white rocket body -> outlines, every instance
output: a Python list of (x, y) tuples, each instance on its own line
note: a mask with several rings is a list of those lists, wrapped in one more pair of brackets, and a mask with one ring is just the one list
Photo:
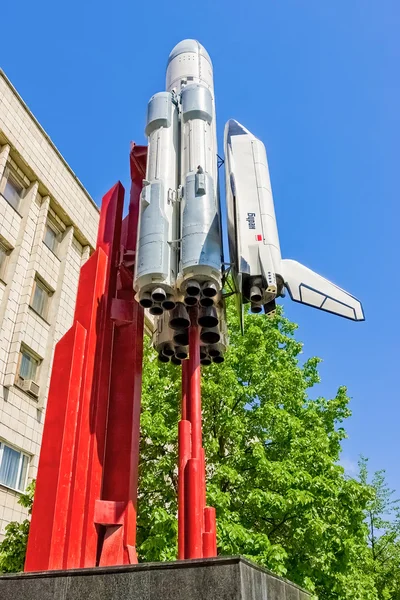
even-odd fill
[(179, 218), (176, 197), (178, 181), (179, 135), (177, 103), (169, 92), (160, 92), (151, 98), (148, 105), (146, 132), (148, 139), (148, 147), (146, 175), (142, 192), (135, 277), (135, 289), (140, 292), (143, 305), (150, 308), (155, 300), (160, 304), (175, 295), (175, 287), (178, 265), (178, 249), (175, 241), (179, 235), (178, 228)]
[(253, 312), (260, 312), (263, 305), (266, 312), (273, 312), (275, 297), (283, 294), (283, 288), (286, 287), (291, 297), (295, 301), (354, 320), (364, 320), (362, 305), (358, 300), (331, 282), (302, 265), (292, 260), (282, 259), (281, 254), (266, 152), (263, 143), (236, 121), (230, 119), (225, 128), (225, 156), (226, 190), (230, 255), (236, 290), (239, 295), (241, 304), (251, 301)]
[(168, 91), (178, 95), (180, 99), (180, 153), (181, 219), (181, 257), (178, 276), (178, 287), (184, 294), (188, 281), (194, 280), (201, 283), (209, 281), (215, 285), (217, 292), (221, 287), (221, 260), (222, 254), (219, 207), (217, 194), (218, 184), (216, 126), (213, 75), (213, 69), (210, 57), (204, 47), (195, 40), (185, 40), (176, 46), (170, 54), (167, 68), (166, 85)]
[(163, 308), (170, 309), (176, 301), (189, 292), (201, 288), (206, 296), (215, 297), (221, 289), (222, 265), (222, 250), (218, 193), (216, 126), (212, 63), (206, 50), (196, 40), (184, 40), (175, 47), (170, 55), (167, 68), (166, 84), (167, 90), (152, 97), (149, 103), (146, 133), (148, 137), (148, 155), (146, 179), (141, 198), (141, 207), (134, 288), (139, 292), (139, 301), (159, 315)]

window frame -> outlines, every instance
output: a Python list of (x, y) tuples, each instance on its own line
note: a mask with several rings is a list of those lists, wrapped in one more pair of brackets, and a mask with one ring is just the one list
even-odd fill
[[(24, 197), (26, 191), (26, 187), (19, 176), (8, 166), (5, 169), (3, 177), (0, 183), (0, 194), (9, 205), (19, 214), (20, 205)], [(4, 193), (8, 180), (14, 181), (17, 186), (21, 187), (21, 193), (19, 196), (19, 200), (17, 206), (14, 206), (7, 198)]]
[[(28, 347), (23, 344), (21, 344), (18, 361), (17, 368), (16, 384), (19, 388), (21, 382), (30, 380), (36, 383), (39, 379), (38, 374), (42, 360), (32, 351)], [(23, 354), (27, 355), (36, 362), (36, 370), (33, 377), (28, 378), (21, 376), (20, 372), (22, 361)]]
[[(49, 215), (46, 221), (45, 230), (43, 238), (43, 243), (53, 254), (57, 256), (57, 252), (59, 245), (61, 241), (62, 233), (60, 229), (54, 221)], [(45, 241), (46, 234), (48, 228), (52, 230), (55, 235), (55, 245), (52, 249)]]
[(0, 480), (0, 486), (7, 487), (5, 488), (10, 489), (19, 493), (23, 493), (26, 491), (28, 479), (29, 467), (31, 459), (31, 455), (7, 442), (3, 439), (0, 439), (0, 468), (2, 463), (4, 451), (4, 446), (14, 451), (19, 453), (18, 472), (17, 470), (16, 481), (17, 486), (21, 477), (23, 466), (24, 460), (24, 456), (27, 461), (27, 465), (26, 472), (23, 484), (21, 488), (11, 486), (5, 483)]
[[(47, 322), (50, 300), (53, 292), (43, 280), (39, 276), (35, 276), (29, 305), (32, 310), (39, 316)], [(33, 305), (36, 289), (38, 285), (42, 289), (43, 289), (46, 294), (46, 298), (44, 306), (43, 313), (39, 312)]]

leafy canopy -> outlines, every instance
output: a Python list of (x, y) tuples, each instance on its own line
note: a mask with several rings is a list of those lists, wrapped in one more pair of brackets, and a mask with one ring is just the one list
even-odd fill
[[(233, 304), (228, 302), (230, 344), (225, 363), (202, 369), (202, 390), (204, 437), (207, 461), (207, 502), (217, 510), (218, 534), (218, 550), (220, 554), (242, 554), (317, 593), (320, 599), (376, 598), (372, 578), (363, 571), (363, 557), (367, 556), (365, 509), (371, 495), (370, 487), (345, 477), (343, 468), (337, 464), (345, 432), (341, 424), (350, 414), (346, 389), (341, 387), (334, 398), (310, 400), (307, 391), (319, 381), (317, 367), (320, 359), (312, 358), (301, 364), (299, 358), (303, 346), (293, 337), (296, 326), (285, 318), (281, 311), (272, 319), (249, 314), (245, 318), (245, 336), (241, 335)], [(175, 559), (176, 555), (177, 430), (180, 398), (180, 370), (173, 366), (160, 364), (149, 344), (145, 344), (141, 428), (141, 452), (139, 498), (139, 554), (144, 561)]]
[(383, 600), (400, 600), (400, 500), (393, 499), (394, 491), (389, 488), (385, 480), (385, 470), (376, 471), (369, 484), (368, 467), (368, 460), (362, 457), (359, 463), (359, 479), (365, 485), (371, 485), (372, 495), (366, 506), (366, 521), (368, 528), (369, 559), (365, 570), (372, 573), (379, 598)]
[[(4, 540), (0, 543), (0, 572), (18, 572), (23, 570), (25, 559), (26, 549), (30, 522), (28, 518), (21, 523), (15, 521), (10, 523), (6, 527)], [(26, 492), (20, 495), (18, 502), (20, 505), (28, 509), (28, 514), (31, 515), (35, 485), (35, 480), (28, 485)]]
[[(204, 437), (207, 459), (207, 483), (208, 503), (217, 508), (218, 530), (218, 550), (220, 554), (242, 554), (309, 589), (321, 600), (400, 600), (400, 506), (385, 482), (384, 470), (377, 472), (369, 483), (367, 460), (361, 458), (359, 481), (347, 478), (338, 463), (344, 432), (342, 423), (350, 414), (346, 389), (341, 387), (333, 399), (309, 399), (308, 390), (319, 382), (317, 357), (300, 364), (299, 357), (303, 346), (293, 338), (296, 326), (285, 318), (280, 310), (272, 320), (248, 314), (245, 318), (246, 334), (241, 336), (237, 319), (229, 302), (230, 345), (224, 364), (203, 369), (202, 386)], [(147, 339), (145, 345), (141, 425), (141, 449), (139, 495), (138, 548), (141, 561), (172, 560), (176, 559), (177, 517), (177, 428), (180, 406), (180, 369), (159, 363)], [(14, 572), (23, 570), (29, 523), (27, 518), (23, 523), (10, 523), (0, 547), (0, 572)], [(34, 488), (34, 481), (18, 502), (31, 511)]]

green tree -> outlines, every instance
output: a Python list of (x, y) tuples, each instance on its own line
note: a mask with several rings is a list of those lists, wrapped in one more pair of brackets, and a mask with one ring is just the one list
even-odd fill
[[(294, 337), (296, 326), (285, 319), (281, 312), (272, 320), (246, 315), (246, 335), (241, 337), (235, 312), (229, 302), (230, 346), (224, 364), (204, 369), (202, 378), (204, 441), (207, 457), (208, 503), (217, 508), (218, 528), (218, 549), (220, 554), (241, 554), (308, 588), (321, 600), (399, 600), (399, 509), (385, 483), (383, 472), (377, 473), (369, 486), (366, 460), (360, 463), (360, 482), (345, 477), (343, 468), (337, 465), (345, 432), (341, 424), (350, 414), (345, 387), (341, 387), (333, 399), (309, 399), (309, 389), (319, 382), (316, 357), (300, 363), (301, 345)], [(177, 432), (180, 398), (180, 369), (159, 363), (147, 339), (145, 345), (141, 427), (141, 448), (139, 496), (138, 547), (141, 560), (173, 560), (176, 556)], [(23, 523), (12, 523), (7, 526), (5, 539), (0, 545), (0, 571), (13, 572), (23, 570), (29, 522), (27, 518)], [(19, 502), (31, 511), (34, 488), (33, 482)]]
[[(10, 572), (15, 573), (23, 570), (25, 559), (30, 520), (26, 519), (21, 523), (16, 521), (9, 523), (6, 527), (5, 537), (0, 544), (0, 572)], [(28, 508), (28, 514), (31, 515), (35, 485), (34, 479), (28, 486), (26, 492), (20, 495), (18, 502), (21, 506)]]
[[(218, 530), (218, 550), (220, 554), (243, 554), (315, 592), (320, 599), (377, 599), (372, 574), (365, 573), (364, 562), (368, 557), (367, 530), (364, 511), (371, 494), (368, 486), (345, 477), (343, 468), (337, 464), (345, 432), (341, 424), (350, 414), (346, 389), (341, 387), (333, 399), (309, 399), (308, 390), (319, 381), (317, 367), (320, 359), (312, 358), (300, 364), (302, 345), (294, 337), (295, 325), (287, 320), (280, 311), (272, 320), (249, 314), (245, 318), (245, 335), (241, 337), (238, 321), (231, 302), (228, 302), (230, 345), (224, 364), (204, 368), (202, 374), (202, 392), (205, 448), (207, 459), (207, 503), (217, 508)], [(179, 418), (180, 374), (176, 367), (160, 364), (147, 342), (144, 360), (138, 539), (141, 560), (163, 560), (176, 558), (177, 424)]]
[[(375, 472), (370, 483), (372, 491), (372, 496), (366, 507), (366, 521), (368, 528), (368, 540), (370, 551), (370, 559), (366, 565), (366, 570), (373, 573), (375, 585), (377, 589), (379, 600), (400, 600), (400, 499), (393, 499), (394, 491), (389, 488), (385, 480), (385, 470)], [(359, 465), (360, 469), (359, 478), (363, 485), (369, 485), (367, 458), (361, 458)]]

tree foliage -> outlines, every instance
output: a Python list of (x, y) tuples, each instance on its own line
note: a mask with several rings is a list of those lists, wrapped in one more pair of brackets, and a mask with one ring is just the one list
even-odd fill
[[(309, 398), (309, 389), (319, 382), (317, 357), (300, 362), (302, 346), (294, 337), (296, 326), (285, 318), (280, 310), (272, 320), (248, 314), (245, 318), (246, 335), (241, 337), (237, 317), (229, 304), (230, 346), (223, 364), (203, 369), (202, 390), (204, 438), (207, 460), (207, 503), (217, 508), (218, 550), (220, 554), (242, 554), (309, 589), (321, 600), (400, 600), (400, 504), (386, 484), (384, 471), (376, 472), (369, 483), (367, 459), (361, 459), (359, 481), (347, 477), (338, 462), (345, 433), (342, 422), (350, 416), (349, 399), (343, 386), (332, 399)], [(159, 363), (149, 341), (145, 340), (141, 427), (141, 447), (139, 489), (138, 551), (141, 561), (175, 560), (177, 552), (177, 424), (180, 417), (180, 369)], [(10, 523), (0, 547), (0, 572), (14, 572), (23, 570), (29, 522), (27, 518), (23, 523)], [(18, 501), (31, 512), (34, 489), (34, 481)]]
[[(245, 336), (241, 335), (233, 307), (229, 304), (230, 346), (223, 364), (204, 368), (202, 374), (202, 393), (205, 449), (207, 458), (207, 502), (217, 510), (218, 532), (218, 550), (220, 554), (243, 554), (316, 593), (320, 599), (376, 599), (372, 575), (365, 572), (364, 565), (368, 552), (364, 511), (372, 494), (367, 485), (345, 477), (343, 468), (337, 464), (345, 432), (341, 424), (350, 414), (346, 389), (341, 386), (333, 399), (309, 399), (308, 390), (319, 382), (317, 358), (308, 359), (302, 365), (299, 359), (303, 346), (293, 337), (296, 326), (279, 313), (273, 320), (249, 314), (245, 318)], [(160, 364), (149, 344), (145, 347), (145, 365), (143, 382), (139, 514), (139, 554), (143, 560), (163, 560), (176, 558), (177, 424), (179, 418), (180, 374), (176, 367)]]
[[(5, 535), (4, 539), (0, 544), (0, 572), (17, 572), (22, 571), (24, 566), (27, 542), (29, 530), (29, 519), (26, 519), (22, 522), (13, 521), (6, 526)], [(21, 506), (28, 508), (28, 514), (31, 515), (35, 485), (35, 480), (28, 485), (26, 492), (20, 495), (18, 502)]]
[[(370, 551), (369, 560), (365, 567), (368, 572), (372, 572), (379, 599), (386, 600), (400, 600), (400, 500), (393, 499), (394, 491), (390, 490), (385, 480), (385, 471), (381, 470), (374, 473), (370, 483), (372, 491), (372, 496), (366, 507), (366, 521), (368, 528), (368, 543)], [(359, 462), (360, 472), (359, 479), (364, 485), (368, 485), (369, 481), (367, 465), (367, 459), (363, 458)]]

